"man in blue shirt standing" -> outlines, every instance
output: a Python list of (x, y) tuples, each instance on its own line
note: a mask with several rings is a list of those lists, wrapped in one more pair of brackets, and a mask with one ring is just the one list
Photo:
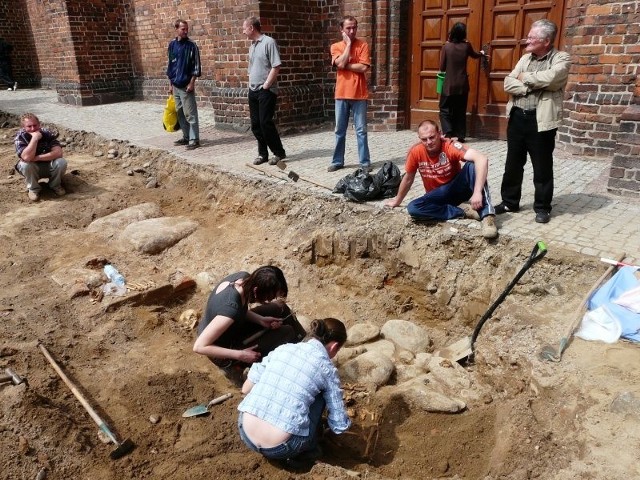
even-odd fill
[(195, 96), (195, 79), (201, 75), (201, 65), (199, 51), (197, 45), (188, 38), (188, 23), (183, 20), (177, 20), (174, 25), (176, 30), (176, 38), (169, 43), (168, 50), (168, 62), (167, 73), (170, 83), (169, 92), (174, 94), (179, 123), (183, 134), (182, 139), (175, 141), (174, 145), (186, 145), (188, 150), (192, 150), (200, 146), (199, 137), (198, 111)]

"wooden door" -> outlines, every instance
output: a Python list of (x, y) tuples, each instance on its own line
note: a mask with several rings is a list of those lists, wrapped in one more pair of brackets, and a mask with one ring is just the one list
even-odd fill
[[(477, 7), (482, 5), (482, 0), (413, 0), (412, 23), (412, 37), (410, 83), (411, 112), (410, 116), (411, 128), (415, 128), (421, 121), (427, 119), (438, 120), (438, 105), (439, 97), (436, 92), (436, 75), (439, 69), (440, 55), (442, 47), (446, 41), (451, 27), (457, 22), (464, 22), (467, 26), (467, 37), (477, 51), (481, 49), (479, 45), (481, 29), (475, 27), (480, 25), (482, 17), (482, 9)], [(471, 81), (476, 82), (478, 66), (477, 61), (473, 66), (470, 61), (468, 69)], [(475, 101), (476, 90), (471, 90), (469, 104)], [(472, 9), (471, 2), (479, 4)]]
[[(468, 63), (470, 90), (467, 112), (468, 129), (470, 136), (486, 138), (506, 138), (506, 104), (509, 96), (503, 90), (504, 77), (510, 73), (523, 53), (522, 38), (526, 37), (533, 22), (546, 17), (555, 22), (561, 33), (564, 0), (487, 0), (483, 5), (483, 0), (414, 0), (412, 15), (412, 50), (410, 84), (411, 109), (410, 116), (411, 129), (425, 119), (438, 120), (438, 96), (435, 89), (435, 78), (438, 70), (440, 50), (452, 25), (458, 21), (466, 23), (468, 39), (477, 51), (484, 45), (490, 45), (489, 71), (479, 69), (479, 62), (470, 59)], [(556, 44), (563, 37), (559, 32)]]

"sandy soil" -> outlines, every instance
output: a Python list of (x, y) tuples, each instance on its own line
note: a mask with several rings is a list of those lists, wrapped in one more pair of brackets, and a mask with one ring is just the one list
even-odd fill
[[(28, 379), (28, 385), (0, 385), (0, 477), (10, 479), (58, 479), (185, 478), (318, 479), (341, 478), (506, 478), (510, 479), (631, 478), (640, 475), (636, 458), (640, 440), (637, 370), (640, 349), (624, 342), (609, 346), (575, 340), (559, 364), (539, 361), (538, 352), (545, 343), (555, 346), (575, 315), (584, 294), (605, 269), (597, 261), (551, 246), (546, 258), (532, 267), (486, 325), (478, 341), (476, 362), (468, 368), (489, 393), (457, 415), (429, 414), (399, 400), (384, 401), (361, 386), (349, 385), (345, 392), (354, 416), (354, 428), (345, 435), (324, 438), (322, 462), (308, 472), (289, 472), (248, 451), (238, 437), (235, 424), (240, 394), (206, 359), (191, 353), (194, 332), (179, 317), (187, 308), (201, 312), (209, 292), (205, 288), (135, 306), (123, 305), (107, 308), (111, 299), (79, 294), (78, 270), (92, 269), (99, 279), (101, 260), (116, 264), (131, 284), (149, 288), (167, 283), (179, 272), (193, 278), (205, 271), (214, 282), (228, 273), (272, 263), (284, 268), (290, 287), (289, 300), (295, 311), (308, 317), (336, 316), (351, 325), (364, 320), (381, 325), (388, 319), (401, 318), (417, 322), (431, 331), (435, 350), (471, 333), (475, 323), (524, 263), (536, 239), (523, 243), (505, 237), (490, 245), (465, 224), (413, 225), (402, 215), (376, 211), (335, 198), (311, 196), (293, 187), (277, 186), (259, 180), (235, 178), (208, 168), (188, 166), (163, 152), (149, 152), (124, 144), (111, 145), (130, 158), (96, 158), (93, 151), (109, 149), (109, 142), (86, 133), (62, 132), (60, 137), (71, 140), (65, 151), (70, 165), (64, 183), (70, 194), (60, 199), (47, 190), (38, 204), (29, 203), (22, 178), (10, 173), (15, 160), (12, 139), (18, 125), (13, 118), (0, 132), (0, 368), (10, 367)], [(166, 216), (185, 216), (199, 222), (195, 233), (159, 255), (143, 256), (85, 231), (92, 220), (143, 202), (157, 202)], [(44, 344), (120, 438), (130, 438), (137, 448), (119, 461), (108, 458), (113, 446), (100, 442), (96, 426), (38, 349), (39, 341)], [(227, 392), (235, 394), (206, 417), (181, 418), (183, 410)], [(149, 174), (157, 178), (158, 188), (145, 188)]]

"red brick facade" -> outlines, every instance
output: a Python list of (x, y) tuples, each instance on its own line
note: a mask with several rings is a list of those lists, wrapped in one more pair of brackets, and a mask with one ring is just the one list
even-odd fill
[(630, 105), (640, 100), (640, 85), (638, 81), (640, 58), (640, 2), (611, 2), (584, 0), (569, 1), (565, 19), (565, 49), (572, 54), (573, 63), (567, 88), (566, 115), (564, 125), (560, 131), (559, 140), (570, 146), (572, 152), (590, 156), (610, 157), (615, 149), (621, 116)]
[[(358, 36), (370, 42), (373, 65), (369, 77), (371, 92), (369, 123), (372, 130), (402, 129), (407, 126), (408, 90), (407, 51), (411, 41), (409, 27), (411, 0), (300, 0), (274, 1), (240, 0), (161, 2), (153, 0), (27, 0), (0, 3), (0, 36), (14, 45), (14, 75), (20, 84), (56, 88), (61, 102), (84, 105), (136, 98), (162, 100), (166, 94), (166, 47), (174, 32), (173, 21), (181, 17), (190, 23), (190, 36), (200, 47), (204, 74), (197, 84), (200, 108), (214, 108), (219, 126), (248, 127), (246, 94), (248, 42), (240, 30), (243, 19), (251, 15), (261, 16), (264, 31), (279, 42), (283, 62), (280, 77), (281, 88), (277, 120), (282, 130), (303, 129), (320, 122), (333, 120), (333, 89), (335, 77), (330, 65), (329, 45), (339, 39), (338, 22), (344, 13), (352, 14), (359, 19)], [(577, 154), (612, 158), (618, 147), (622, 114), (640, 99), (640, 85), (638, 80), (640, 21), (640, 2), (615, 2), (603, 0), (568, 0), (563, 33), (565, 48), (572, 56), (573, 63), (566, 95), (566, 122), (559, 132), (559, 144)], [(625, 120), (625, 135), (631, 120)]]

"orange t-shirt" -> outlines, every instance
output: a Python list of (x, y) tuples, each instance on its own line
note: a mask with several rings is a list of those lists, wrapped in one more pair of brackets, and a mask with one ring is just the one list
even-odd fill
[(405, 167), (406, 173), (414, 173), (417, 171), (420, 173), (426, 193), (442, 185), (449, 183), (462, 169), (461, 162), (463, 162), (466, 149), (461, 143), (448, 140), (443, 140), (440, 154), (435, 157), (430, 157), (425, 146), (421, 142), (415, 145), (408, 151)]
[[(364, 73), (359, 73), (344, 69), (338, 69), (336, 78), (335, 99), (358, 100), (366, 100), (368, 97), (368, 90), (366, 77)], [(356, 38), (351, 44), (350, 55), (348, 63), (360, 63), (369, 66), (371, 64), (368, 44)], [(345, 41), (341, 41), (331, 45), (332, 66), (339, 56), (345, 51), (346, 45)]]

